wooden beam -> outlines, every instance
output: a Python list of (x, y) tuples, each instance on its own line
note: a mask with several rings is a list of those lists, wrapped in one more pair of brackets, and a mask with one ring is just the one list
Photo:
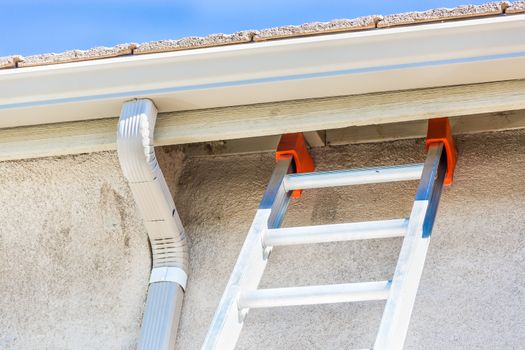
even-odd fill
[[(326, 130), (326, 144), (333, 146), (352, 144), (381, 142), (404, 139), (423, 138), (427, 131), (427, 120), (417, 120), (405, 122), (359, 126), (337, 129)], [(184, 151), (189, 157), (201, 157), (221, 155), (230, 155), (251, 153), (270, 152), (274, 151), (279, 140), (280, 136), (271, 135), (259, 137), (189, 144), (185, 146)], [(525, 128), (525, 110), (512, 111), (453, 117), (449, 118), (455, 135), (495, 131), (500, 131)]]
[(314, 148), (315, 147), (322, 147), (326, 145), (326, 132), (321, 130), (319, 131), (312, 131), (306, 132), (305, 131), (304, 136), (309, 146)]
[(187, 144), (184, 148), (184, 153), (191, 157), (201, 157), (223, 155), (248, 154), (251, 153), (272, 152), (276, 150), (278, 144), (281, 136), (279, 135), (268, 135), (270, 136), (265, 136), (249, 138), (225, 140)]
[[(403, 139), (422, 138), (426, 136), (427, 130), (427, 120), (417, 120), (413, 121), (375, 125), (359, 126), (330, 130), (327, 131), (327, 145), (340, 145), (364, 143), (382, 142)], [(525, 128), (525, 110), (511, 111), (453, 117), (450, 118), (452, 129), (454, 134), (468, 134), (492, 131), (499, 131)]]
[[(355, 126), (418, 120), (441, 116), (449, 117), (525, 109), (525, 80), (510, 81), (402, 91), (282, 102), (167, 113), (160, 114), (157, 123), (155, 135), (156, 145), (182, 144), (274, 135), (289, 132), (321, 130), (343, 128)], [(63, 123), (5, 129), (0, 129), (0, 160), (9, 160), (83, 153), (115, 149), (117, 117), (87, 121)]]

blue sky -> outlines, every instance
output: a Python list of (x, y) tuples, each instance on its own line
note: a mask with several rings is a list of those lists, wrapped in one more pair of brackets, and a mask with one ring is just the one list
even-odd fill
[(305, 0), (219, 1), (203, 0), (183, 1), (151, 0), (147, 1), (129, 0), (97, 0), (85, 1), (65, 0), (45, 1), (1, 0), (0, 7), (0, 56), (14, 54), (29, 55), (39, 53), (60, 52), (72, 49), (85, 49), (98, 46), (112, 46), (119, 43), (132, 42), (141, 42), (165, 39), (175, 39), (187, 36), (203, 36), (213, 33), (230, 33), (246, 29), (257, 29), (290, 24), (299, 24), (311, 21), (324, 21), (336, 18), (350, 18), (373, 14), (386, 14), (442, 7), (453, 7), (464, 3), (479, 4), (487, 1), (465, 0), (421, 1), (327, 0), (313, 1)]

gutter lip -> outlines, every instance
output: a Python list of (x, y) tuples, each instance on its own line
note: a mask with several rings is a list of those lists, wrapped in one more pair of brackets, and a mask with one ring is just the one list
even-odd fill
[(0, 110), (11, 110), (45, 106), (50, 106), (78, 102), (102, 101), (109, 100), (116, 98), (123, 99), (144, 98), (153, 95), (167, 95), (183, 91), (201, 90), (213, 88), (221, 88), (281, 82), (340, 76), (373, 72), (400, 70), (412, 68), (429, 67), (466, 63), (490, 61), (503, 60), (513, 58), (525, 58), (525, 51), (504, 54), (490, 55), (462, 58), (421, 62), (382, 66), (339, 70), (306, 74), (301, 74), (285, 76), (276, 76), (264, 78), (221, 82), (198, 85), (187, 85), (145, 90), (138, 90), (123, 92), (94, 95), (87, 95), (80, 97), (75, 97), (25, 102), (6, 104), (0, 104)]
[(4, 76), (61, 70), (65, 70), (127, 63), (152, 61), (189, 56), (200, 56), (215, 53), (241, 51), (266, 48), (299, 45), (314, 43), (328, 42), (355, 38), (384, 36), (413, 33), (421, 33), (438, 29), (457, 28), (468, 28), (486, 24), (519, 22), (525, 20), (525, 14), (508, 15), (503, 14), (495, 16), (451, 21), (426, 23), (388, 28), (378, 28), (358, 31), (324, 34), (256, 42), (250, 42), (210, 47), (180, 50), (176, 51), (146, 54), (134, 54), (121, 56), (88, 60), (83, 61), (52, 64), (39, 66), (0, 70), (0, 79)]
[[(0, 128), (45, 124), (68, 121), (90, 120), (113, 116), (116, 105), (133, 98), (165, 99), (159, 103), (159, 112), (190, 110), (332, 96), (350, 95), (508, 80), (525, 78), (519, 68), (525, 60), (525, 45), (509, 39), (499, 47), (476, 43), (468, 49), (456, 46), (448, 52), (438, 51), (434, 46), (444, 45), (438, 40), (451, 35), (451, 29), (461, 34), (480, 35), (501, 24), (502, 28), (498, 33), (509, 31), (509, 27), (525, 28), (525, 14), (508, 16), (504, 15), (472, 19), (320, 35), (150, 54), (133, 55), (41, 66), (0, 70), (0, 82), (14, 85), (14, 92), (0, 100)], [(503, 77), (484, 77), (491, 74), (485, 65), (480, 78), (447, 76), (437, 84), (427, 79), (424, 74), (416, 75), (416, 80), (391, 83), (383, 90), (360, 85), (368, 73), (374, 80), (393, 71), (400, 75), (419, 69), (433, 69), (430, 76), (437, 76), (440, 72), (435, 70), (454, 68), (458, 71), (469, 64), (483, 63), (493, 67), (511, 59), (520, 64), (508, 68)], [(304, 83), (330, 86), (331, 80), (348, 79), (352, 92), (333, 90), (326, 96), (315, 92), (308, 95), (302, 91), (291, 98), (267, 91), (278, 85)], [(321, 47), (351, 56), (362, 48), (369, 50), (345, 66), (337, 57), (321, 53), (315, 58), (308, 57), (292, 66), (283, 59), (301, 59), (304, 52), (317, 53)], [(408, 45), (413, 38), (428, 43), (429, 49), (415, 57), (403, 52), (403, 44)], [(249, 101), (240, 97), (232, 98), (231, 89), (249, 87), (252, 95), (260, 90), (270, 96), (266, 100), (258, 95)], [(393, 56), (381, 56), (382, 44), (392, 40), (401, 47)], [(224, 105), (205, 101), (211, 92), (216, 95), (230, 94)], [(208, 69), (218, 63), (218, 73), (208, 76), (199, 73), (199, 67)], [(116, 73), (114, 77), (103, 77), (98, 85), (92, 85), (87, 77), (94, 73), (99, 77)], [(172, 67), (179, 70), (171, 75), (159, 77), (159, 72)], [(185, 68), (197, 74), (184, 76), (177, 81), (177, 75)], [(266, 64), (269, 56), (269, 69), (252, 68), (248, 65)], [(66, 80), (78, 80), (78, 87), (67, 88)], [(35, 87), (25, 90), (30, 79), (37, 79)], [(145, 80), (144, 75), (157, 73), (153, 80)], [(85, 109), (83, 115), (76, 114), (79, 108)], [(137, 82), (129, 80), (134, 78), (136, 71), (139, 78)], [(175, 101), (166, 107), (166, 98)], [(235, 61), (228, 67), (228, 60)], [(241, 61), (242, 67), (235, 66)], [(126, 75), (128, 80), (120, 77)]]

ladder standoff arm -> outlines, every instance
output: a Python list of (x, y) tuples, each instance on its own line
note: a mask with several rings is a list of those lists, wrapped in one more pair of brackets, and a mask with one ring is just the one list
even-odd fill
[[(314, 162), (306, 146), (305, 138), (303, 133), (292, 133), (288, 134), (283, 134), (278, 145), (276, 153), (276, 160), (278, 161), (284, 159), (285, 157), (292, 156), (293, 160), (293, 166), (296, 173), (313, 172), (315, 168)], [(292, 191), (292, 197), (297, 198), (301, 197), (302, 189), (296, 189)]]
[(446, 153), (447, 167), (444, 183), (445, 186), (450, 186), (453, 181), (453, 176), (457, 160), (457, 153), (455, 143), (452, 134), (450, 123), (448, 118), (436, 118), (428, 120), (428, 128), (426, 142), (426, 147), (428, 152), (430, 146), (434, 144), (443, 144)]
[(118, 156), (123, 173), (129, 184), (136, 203), (143, 218), (152, 248), (152, 268), (144, 314), (138, 346), (139, 350), (174, 350), (184, 291), (186, 286), (189, 257), (184, 230), (173, 200), (155, 155), (153, 137), (157, 111), (152, 101), (147, 99), (128, 101), (123, 105), (118, 125), (117, 138), (117, 146)]

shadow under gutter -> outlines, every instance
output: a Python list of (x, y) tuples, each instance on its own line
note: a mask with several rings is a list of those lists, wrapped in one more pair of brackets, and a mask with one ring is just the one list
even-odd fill
[(189, 258), (184, 230), (172, 197), (155, 155), (153, 137), (157, 115), (157, 109), (151, 100), (142, 99), (126, 102), (122, 107), (118, 125), (117, 138), (117, 146), (118, 156), (123, 173), (129, 184), (136, 203), (143, 218), (152, 248), (152, 268), (140, 336), (137, 348), (143, 350), (149, 349), (162, 350), (174, 349), (184, 293), (186, 287)]

